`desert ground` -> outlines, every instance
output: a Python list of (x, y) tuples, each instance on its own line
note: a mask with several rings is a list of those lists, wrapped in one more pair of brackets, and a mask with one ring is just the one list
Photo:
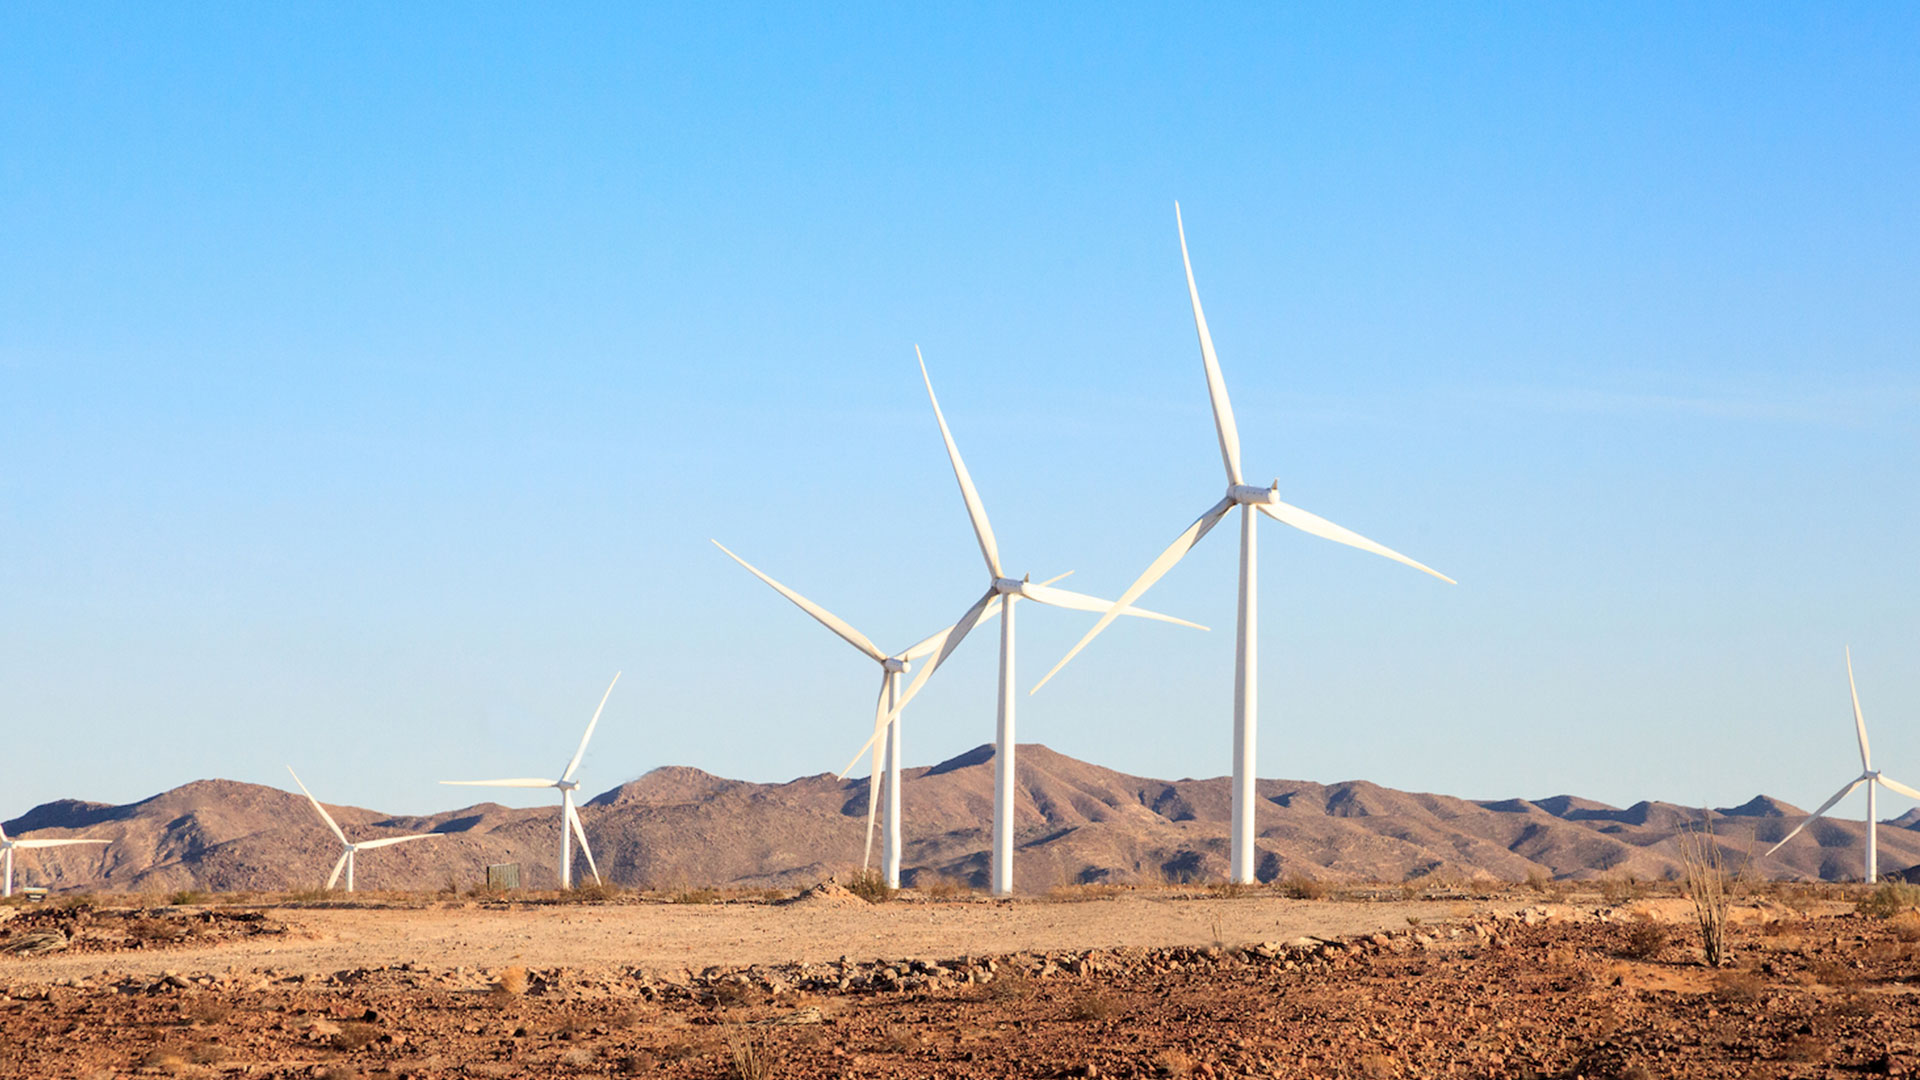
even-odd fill
[(135, 1076), (313, 1078), (636, 1076), (718, 1078), (829, 1077), (1827, 1077), (1913, 1074), (1920, 1069), (1920, 918), (1896, 885), (1893, 903), (1848, 886), (1757, 886), (1734, 899), (1730, 964), (1706, 968), (1690, 904), (1670, 891), (1610, 888), (1607, 895), (1548, 888), (1371, 889), (1305, 897), (1280, 889), (1084, 888), (1010, 901), (907, 893), (874, 904), (832, 884), (797, 894), (515, 898), (366, 895), (350, 903), (239, 896), (161, 905), (103, 896), (0, 908), (0, 1077)]

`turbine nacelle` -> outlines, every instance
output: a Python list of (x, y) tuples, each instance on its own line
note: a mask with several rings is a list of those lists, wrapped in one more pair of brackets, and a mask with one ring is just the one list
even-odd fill
[(910, 661), (900, 657), (889, 657), (882, 661), (883, 668), (890, 673), (904, 673), (911, 670)]
[(992, 583), (992, 592), (996, 595), (1004, 596), (1009, 595), (1024, 595), (1024, 589), (1028, 582), (1024, 580), (1019, 580), (1002, 577), (996, 577)]
[(1255, 485), (1233, 484), (1228, 488), (1227, 497), (1238, 505), (1277, 505), (1281, 502), (1277, 491), (1278, 483), (1276, 479), (1270, 487), (1262, 487)]
[(551, 785), (555, 788), (563, 792), (571, 792), (577, 790), (580, 786), (579, 782), (571, 779), (557, 780)]

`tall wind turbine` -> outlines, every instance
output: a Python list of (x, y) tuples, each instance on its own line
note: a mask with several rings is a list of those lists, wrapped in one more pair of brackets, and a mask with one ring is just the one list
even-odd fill
[(1859, 776), (1849, 782), (1765, 853), (1769, 857), (1806, 827), (1821, 817), (1841, 800), (1864, 784), (1867, 790), (1865, 881), (1870, 884), (1877, 881), (1877, 784), (1914, 799), (1920, 799), (1920, 791), (1887, 777), (1872, 767), (1869, 743), (1852, 670), (1849, 646), (1846, 657), (1853, 714), (1863, 770)]
[[(884, 757), (886, 808), (883, 848), (883, 872), (889, 887), (899, 888), (902, 851), (900, 797), (901, 721), (894, 707), (899, 698), (901, 674), (910, 671), (913, 663), (942, 648), (954, 627), (950, 626), (899, 653), (886, 654), (849, 624), (748, 563), (716, 540), (712, 540), (715, 546), (777, 592), (881, 666), (882, 680), (876, 707), (874, 734), (840, 775), (851, 771), (870, 747), (874, 751), (869, 783), (867, 834), (863, 852), (863, 872), (869, 863)], [(998, 614), (1001, 603), (997, 595), (980, 617), (983, 621)]]
[(1242, 510), (1234, 706), (1234, 743), (1231, 824), (1231, 882), (1254, 883), (1254, 795), (1257, 719), (1257, 580), (1256, 511), (1309, 534), (1381, 555), (1454, 584), (1453, 579), (1364, 537), (1280, 499), (1277, 479), (1270, 488), (1247, 484), (1242, 473), (1239, 436), (1211, 337), (1195, 284), (1177, 201), (1176, 221), (1202, 361), (1228, 484), (1225, 495), (1182, 532), (1067, 654), (1032, 690), (1036, 691), (1112, 622), (1122, 607), (1136, 601), (1236, 506)]
[(1011, 894), (1015, 765), (1015, 719), (1014, 676), (1015, 602), (1024, 599), (1074, 610), (1132, 615), (1199, 629), (1206, 629), (1192, 622), (1136, 608), (1124, 601), (1114, 604), (1090, 596), (1006, 576), (983, 504), (964, 464), (937, 401), (923, 360), (920, 356), (922, 374), (955, 475), (991, 578), (986, 592), (953, 626), (930, 664), (923, 666), (890, 711), (889, 721), (912, 698), (994, 604), (1000, 601), (1002, 618), (995, 762), (995, 788), (991, 885), (994, 896)]
[(311, 793), (289, 765), (288, 770), (317, 813), (345, 848), (334, 866), (324, 888), (330, 892), (345, 871), (345, 892), (355, 892), (355, 872), (358, 852), (433, 837), (440, 834), (415, 834), (356, 842), (349, 841), (338, 824)]
[(558, 779), (522, 778), (469, 781), (441, 781), (442, 784), (460, 786), (485, 786), (515, 788), (552, 788), (560, 790), (563, 814), (558, 865), (558, 877), (561, 890), (572, 888), (572, 864), (571, 839), (577, 837), (582, 852), (588, 862), (596, 884), (601, 882), (580, 818), (575, 807), (574, 793), (580, 785), (573, 778), (610, 694), (620, 675), (617, 671), (594, 713), (575, 753)]
[(4, 865), (0, 872), (0, 898), (13, 896), (14, 849), (37, 849), (86, 844), (108, 845), (113, 841), (105, 839), (71, 838), (49, 839), (14, 839), (7, 837), (4, 828), (0, 826), (0, 864)]

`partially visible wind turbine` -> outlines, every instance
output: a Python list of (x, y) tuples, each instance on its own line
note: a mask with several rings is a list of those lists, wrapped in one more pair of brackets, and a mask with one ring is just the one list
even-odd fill
[(559, 887), (564, 890), (572, 887), (572, 864), (571, 839), (576, 836), (597, 885), (601, 882), (580, 818), (575, 807), (574, 793), (580, 785), (573, 778), (610, 694), (620, 675), (618, 671), (610, 683), (581, 740), (578, 748), (559, 779), (519, 778), (470, 781), (441, 781), (442, 784), (460, 786), (485, 786), (515, 788), (554, 788), (561, 792), (563, 814), (558, 865)]
[[(924, 658), (942, 647), (952, 630), (950, 626), (899, 653), (887, 655), (851, 625), (760, 571), (717, 541), (712, 541), (720, 550), (844, 640), (881, 665), (882, 679), (875, 715), (875, 734), (840, 774), (842, 778), (856, 766), (869, 747), (874, 753), (870, 776), (866, 838), (863, 848), (863, 872), (869, 863), (876, 813), (879, 803), (883, 748), (887, 807), (883, 844), (883, 872), (889, 887), (899, 888), (902, 850), (900, 804), (901, 720), (892, 710), (899, 696), (901, 674), (911, 670), (912, 662)], [(999, 613), (998, 597), (982, 617), (983, 621)], [(884, 748), (876, 736), (885, 731)]]
[(1865, 881), (1870, 884), (1877, 881), (1877, 785), (1920, 801), (1920, 791), (1885, 776), (1873, 768), (1867, 734), (1854, 680), (1849, 647), (1845, 652), (1854, 719), (1863, 772), (1844, 786), (1764, 854), (1771, 855), (1809, 825), (1824, 815), (1841, 800), (1864, 784), (1867, 790)]
[(345, 848), (334, 866), (324, 888), (330, 891), (345, 871), (345, 892), (355, 891), (355, 871), (358, 852), (395, 845), (415, 840), (431, 838), (440, 834), (414, 834), (355, 842), (349, 841), (338, 824), (311, 793), (289, 765), (288, 771), (321, 818)]
[(882, 723), (890, 722), (997, 601), (1001, 604), (1002, 624), (999, 678), (999, 703), (995, 756), (995, 789), (991, 883), (994, 896), (1012, 893), (1012, 873), (1015, 731), (1014, 664), (1015, 602), (1024, 599), (1075, 610), (1131, 615), (1199, 629), (1206, 629), (1190, 621), (1131, 607), (1126, 600), (1114, 605), (1099, 598), (1005, 576), (983, 503), (964, 464), (937, 401), (923, 360), (920, 356), (922, 374), (955, 475), (991, 578), (985, 594), (953, 625), (931, 662), (921, 668)]
[(14, 839), (7, 837), (4, 828), (0, 828), (0, 873), (0, 898), (13, 896), (14, 849), (39, 849), (73, 845), (92, 844), (104, 845), (111, 844), (112, 840), (79, 838), (41, 839)]
[(1177, 201), (1176, 218), (1191, 305), (1228, 486), (1225, 495), (1182, 532), (1063, 658), (1031, 690), (1036, 692), (1130, 605), (1163, 576), (1237, 505), (1242, 510), (1236, 666), (1230, 881), (1243, 884), (1254, 882), (1254, 793), (1257, 721), (1257, 583), (1256, 510), (1299, 530), (1400, 562), (1452, 584), (1453, 579), (1375, 542), (1280, 499), (1277, 479), (1270, 488), (1245, 483), (1241, 467), (1239, 436), (1191, 268)]

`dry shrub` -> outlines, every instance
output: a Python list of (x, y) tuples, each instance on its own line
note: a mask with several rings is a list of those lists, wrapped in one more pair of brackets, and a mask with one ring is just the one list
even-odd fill
[(727, 1039), (728, 1061), (731, 1067), (730, 1076), (735, 1080), (767, 1080), (773, 1075), (775, 1064), (768, 1045), (764, 1039), (748, 1034), (738, 1033), (729, 1035)]
[(566, 893), (561, 896), (563, 900), (575, 902), (606, 902), (618, 900), (624, 895), (624, 891), (617, 885), (610, 882), (577, 883)]
[(1223, 899), (1237, 899), (1248, 895), (1253, 887), (1244, 883), (1229, 881), (1214, 883), (1208, 886), (1209, 892), (1213, 897)]
[(1621, 954), (1629, 959), (1648, 960), (1658, 955), (1670, 941), (1670, 933), (1664, 925), (1643, 914), (1630, 925)]
[(1895, 915), (1890, 921), (1890, 927), (1898, 941), (1909, 944), (1920, 942), (1920, 912), (1909, 910)]
[(1856, 903), (1857, 913), (1867, 916), (1888, 919), (1920, 907), (1920, 886), (1913, 885), (1898, 881), (1889, 880), (1880, 883), (1869, 895)]
[(1731, 960), (1728, 930), (1729, 893), (1730, 880), (1719, 847), (1714, 839), (1709, 816), (1701, 830), (1684, 829), (1678, 834), (1677, 841), (1687, 895), (1692, 904), (1701, 933), (1705, 964), (1711, 968), (1721, 967)]
[(1154, 1077), (1173, 1078), (1177, 1080), (1190, 1076), (1194, 1070), (1194, 1064), (1191, 1056), (1184, 1051), (1177, 1048), (1169, 1048), (1158, 1053), (1151, 1062), (1151, 1072)]
[(1356, 1062), (1359, 1073), (1368, 1080), (1386, 1080), (1399, 1074), (1398, 1069), (1392, 1058), (1377, 1052), (1362, 1053)]
[(125, 931), (129, 937), (137, 941), (148, 942), (167, 942), (176, 941), (186, 936), (188, 932), (186, 927), (170, 920), (145, 917), (137, 917), (126, 920)]
[(171, 1072), (183, 1070), (187, 1063), (185, 1055), (179, 1048), (171, 1046), (162, 1046), (151, 1050), (140, 1059), (139, 1065), (142, 1070), (151, 1070)]
[(1527, 873), (1525, 884), (1529, 888), (1538, 893), (1544, 894), (1550, 891), (1552, 883), (1550, 876), (1543, 870), (1539, 868), (1530, 868)]
[(911, 1029), (901, 1025), (893, 1024), (887, 1026), (882, 1033), (880, 1044), (883, 1050), (893, 1053), (908, 1053), (921, 1047), (921, 1040)]
[(173, 906), (188, 906), (200, 904), (205, 900), (204, 894), (198, 891), (189, 889), (173, 892), (169, 897), (169, 904)]
[(525, 994), (528, 988), (528, 974), (525, 968), (520, 966), (505, 968), (498, 976), (492, 988), (496, 995), (505, 996), (517, 996)]
[(1075, 1021), (1092, 1021), (1109, 1019), (1114, 1010), (1114, 1003), (1106, 994), (1096, 989), (1075, 995), (1069, 1005), (1068, 1018)]
[(678, 891), (669, 898), (669, 903), (703, 905), (717, 903), (721, 898), (720, 891), (710, 888), (693, 888)]
[(1328, 892), (1328, 888), (1325, 884), (1297, 873), (1293, 873), (1287, 876), (1281, 883), (1280, 887), (1283, 894), (1291, 899), (1316, 900), (1324, 898)]
[(199, 1042), (188, 1048), (186, 1055), (189, 1062), (199, 1065), (214, 1065), (226, 1060), (229, 1056), (228, 1050), (216, 1043), (210, 1042)]
[(1600, 881), (1600, 889), (1602, 897), (1607, 903), (1617, 905), (1637, 899), (1641, 891), (1640, 884), (1632, 874), (1620, 876), (1607, 876)]
[(846, 883), (848, 890), (867, 902), (876, 904), (886, 902), (894, 898), (896, 891), (887, 882), (885, 875), (876, 870), (864, 870), (858, 874), (850, 877)]

